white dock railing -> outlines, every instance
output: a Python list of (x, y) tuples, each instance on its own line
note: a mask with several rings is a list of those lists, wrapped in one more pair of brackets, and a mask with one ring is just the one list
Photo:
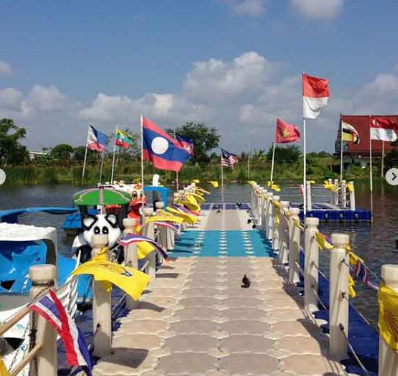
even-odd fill
[[(0, 326), (0, 337), (4, 334), (21, 320), (25, 315), (30, 315), (30, 325), (29, 329), (30, 343), (30, 348), (20, 363), (15, 365), (9, 370), (10, 376), (16, 376), (28, 365), (30, 365), (30, 376), (57, 376), (57, 334), (53, 327), (42, 317), (30, 310), (29, 305), (43, 297), (49, 290), (56, 288), (56, 267), (52, 265), (37, 265), (31, 267), (29, 272), (32, 285), (30, 292), (31, 303), (25, 307), (11, 318)], [(93, 313), (93, 351), (94, 355), (100, 357), (111, 354), (112, 344), (112, 327), (113, 315), (126, 300), (126, 308), (131, 309), (137, 307), (137, 302), (125, 294), (112, 308), (110, 291), (105, 290), (101, 282), (92, 280), (93, 301), (92, 305)], [(124, 248), (124, 257), (126, 266), (138, 267), (137, 244), (130, 244)], [(152, 277), (156, 279), (156, 251), (150, 253), (141, 269)], [(108, 243), (108, 235), (94, 235), (92, 256), (98, 254)], [(124, 223), (125, 228), (124, 234), (134, 233), (135, 219), (125, 218)], [(146, 236), (155, 240), (155, 233), (152, 222), (144, 230)], [(174, 238), (174, 231), (167, 229), (166, 239)], [(153, 213), (153, 209), (145, 208), (144, 215), (150, 217)]]
[[(288, 201), (279, 202), (279, 197), (256, 185), (252, 185), (252, 198), (261, 195), (263, 208), (253, 207), (251, 211), (254, 222), (258, 221), (256, 214), (260, 212), (264, 213), (262, 219), (263, 225), (261, 229), (272, 243), (273, 250), (277, 252), (277, 263), (288, 272), (288, 281), (292, 284), (298, 283), (301, 275), (304, 280), (304, 308), (309, 315), (313, 317), (313, 313), (319, 310), (318, 305), (325, 307), (318, 294), (319, 256), (320, 247), (330, 250), (329, 281), (329, 345), (330, 357), (335, 360), (340, 361), (347, 358), (347, 351), (349, 347), (365, 374), (370, 374), (363, 365), (348, 340), (349, 324), (349, 287), (350, 269), (349, 256), (350, 252), (349, 243), (349, 235), (338, 233), (331, 234), (331, 241), (327, 241), (318, 229), (319, 223), (319, 218), (307, 218), (304, 225), (299, 219), (299, 208), (290, 207)], [(379, 374), (385, 376), (394, 376), (398, 374), (398, 354), (390, 349), (384, 341), (380, 339), (379, 364)], [(338, 181), (333, 183), (339, 188), (332, 192), (337, 202), (350, 202), (351, 209), (355, 209), (355, 197), (354, 184), (350, 181), (348, 190), (345, 181), (339, 186)], [(398, 265), (385, 265), (382, 269), (382, 278), (386, 285), (398, 292)], [(299, 266), (300, 252), (304, 253), (304, 267)], [(255, 205), (260, 201), (252, 200)], [(303, 241), (304, 247), (300, 246)]]

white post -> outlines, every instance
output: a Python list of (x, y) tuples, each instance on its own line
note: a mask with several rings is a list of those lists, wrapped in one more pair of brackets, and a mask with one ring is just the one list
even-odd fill
[(317, 298), (318, 290), (318, 276), (319, 254), (319, 247), (314, 234), (318, 232), (319, 220), (318, 218), (306, 218), (305, 225), (306, 225), (305, 234), (305, 251), (304, 274), (304, 287), (305, 307), (306, 311), (310, 313), (318, 309), (318, 302)]
[[(138, 270), (138, 261), (137, 248), (137, 244), (133, 243), (124, 248), (124, 255), (125, 265), (134, 268)], [(124, 235), (135, 233), (134, 228), (136, 221), (134, 218), (126, 218), (122, 221), (125, 228)], [(127, 295), (126, 298), (126, 308), (131, 310), (138, 307), (138, 301), (135, 301), (131, 296)]]
[(274, 209), (272, 203), (273, 197), (273, 193), (268, 191), (267, 196), (266, 216), (266, 236), (268, 240), (272, 240), (272, 235), (274, 220)]
[(261, 215), (261, 225), (260, 229), (263, 231), (266, 231), (267, 223), (266, 215), (268, 214), (266, 213), (267, 207), (267, 201), (268, 203), (267, 196), (267, 189), (263, 188), (262, 198)]
[(82, 179), (81, 183), (83, 186), (84, 182), (84, 179), (86, 166), (87, 156), (88, 149), (87, 147), (87, 143), (86, 141), (86, 145), (84, 159), (82, 174)]
[[(279, 230), (279, 223), (278, 225), (279, 219), (279, 215), (277, 220), (277, 208), (272, 205), (273, 207), (273, 223), (272, 242), (272, 249), (275, 250), (279, 250), (279, 241), (280, 237)], [(279, 196), (274, 196), (273, 200), (278, 206), (280, 198)]]
[(354, 211), (355, 210), (356, 210), (355, 193), (355, 186), (353, 181), (351, 181), (350, 184), (352, 188), (349, 194), (350, 196), (350, 209)]
[(307, 199), (307, 210), (310, 211), (312, 210), (312, 190), (311, 183), (309, 182), (306, 183)]
[[(33, 376), (39, 376), (43, 375), (50, 376), (57, 376), (57, 333), (47, 321), (41, 316), (31, 311), (30, 316), (30, 327), (36, 329), (36, 344), (41, 344), (42, 347), (37, 358), (37, 362), (31, 362), (30, 375)], [(48, 289), (49, 286), (54, 287), (55, 282), (57, 279), (57, 271), (55, 265), (36, 265), (29, 268), (29, 276), (32, 282), (32, 286), (29, 293), (30, 299), (33, 300), (44, 290)]]
[[(98, 282), (93, 279), (92, 285), (93, 295), (93, 332), (95, 333), (93, 343), (94, 341), (94, 355), (100, 357), (111, 354), (111, 337), (112, 331), (111, 308), (111, 295), (103, 286), (102, 282)], [(108, 235), (94, 235), (92, 239), (93, 246), (92, 255), (94, 256), (99, 253), (102, 248), (108, 243)]]
[(224, 202), (225, 197), (224, 194), (224, 177), (223, 173), (222, 156), (222, 151), (221, 154), (220, 159), (221, 175), (221, 192), (222, 198), (221, 196), (222, 202), (223, 204)]
[[(348, 330), (349, 300), (348, 287), (349, 267), (347, 266), (349, 262), (349, 257), (345, 249), (346, 246), (349, 245), (349, 235), (336, 233), (331, 236), (334, 247), (330, 253), (330, 272), (329, 295), (329, 306), (330, 344), (329, 346), (332, 359), (339, 361), (347, 358), (347, 343), (345, 337), (348, 337)], [(345, 329), (343, 334), (341, 328)]]
[(341, 202), (341, 206), (344, 210), (345, 209), (347, 205), (346, 200), (346, 181), (344, 180), (342, 180), (341, 183), (340, 198)]
[(338, 187), (339, 189), (339, 183), (338, 179), (334, 179), (334, 204), (337, 206), (339, 206), (339, 192)]
[[(379, 342), (379, 375), (388, 376), (394, 376), (398, 374), (398, 353), (392, 350), (385, 342), (380, 335)], [(382, 280), (384, 281), (386, 286), (390, 288), (396, 292), (398, 292), (398, 265), (387, 264), (382, 266), (381, 273)]]
[[(156, 278), (156, 253), (158, 252), (151, 252), (148, 256), (149, 263), (148, 270), (148, 274), (151, 278), (151, 280), (155, 280)], [(154, 227), (154, 226), (153, 222), (148, 222), (142, 229), (143, 235), (151, 239), (155, 240)], [(152, 216), (154, 212), (153, 208), (152, 208), (147, 207), (143, 209), (144, 218), (150, 217)]]
[(340, 181), (344, 180), (343, 179), (343, 121), (341, 117), (340, 118), (340, 133), (341, 131), (340, 146), (341, 150), (340, 151)]
[(284, 213), (288, 211), (289, 207), (289, 201), (280, 201), (281, 206), (279, 218), (279, 251), (278, 260), (280, 264), (284, 265), (288, 263), (288, 220), (286, 220)]
[(293, 284), (300, 281), (300, 276), (298, 267), (300, 251), (300, 229), (295, 225), (294, 220), (299, 220), (299, 216), (300, 210), (299, 208), (290, 208), (290, 213), (291, 215), (289, 219), (289, 278), (289, 282)]

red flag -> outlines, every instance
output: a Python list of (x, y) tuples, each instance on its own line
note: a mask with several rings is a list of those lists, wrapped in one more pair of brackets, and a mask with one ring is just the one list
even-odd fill
[(276, 130), (275, 139), (276, 143), (289, 143), (298, 141), (300, 138), (300, 133), (298, 128), (294, 125), (292, 125), (283, 121), (277, 118), (276, 123)]
[(398, 140), (398, 124), (394, 122), (387, 118), (379, 117), (371, 117), (370, 128), (370, 140), (379, 140), (391, 142)]
[(310, 76), (304, 73), (303, 74), (302, 78), (303, 80), (303, 118), (310, 119), (316, 119), (320, 114), (322, 109), (327, 105), (329, 97), (329, 80), (321, 78)]

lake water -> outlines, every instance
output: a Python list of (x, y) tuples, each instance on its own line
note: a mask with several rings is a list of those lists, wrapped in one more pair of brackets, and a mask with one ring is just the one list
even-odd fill
[[(334, 232), (349, 233), (352, 247), (359, 256), (363, 258), (370, 268), (380, 275), (380, 269), (383, 264), (398, 264), (398, 251), (395, 247), (394, 239), (398, 234), (398, 187), (393, 187), (381, 182), (374, 185), (374, 219), (373, 224), (365, 223), (334, 223), (322, 224), (320, 231), (325, 234), (329, 235)], [(38, 206), (72, 206), (72, 195), (80, 189), (75, 186), (57, 186), (9, 187), (4, 186), (0, 187), (0, 210)], [(373, 324), (377, 319), (377, 297), (375, 292), (357, 282), (358, 297), (354, 299), (354, 304)], [(59, 229), (64, 220), (65, 216), (54, 216), (46, 214), (24, 215), (20, 223), (27, 223), (39, 226), (53, 226)], [(248, 202), (250, 198), (250, 186), (232, 184), (225, 187), (225, 198), (227, 202)], [(356, 198), (357, 208), (370, 209), (370, 200), (368, 182), (356, 182)], [(61, 229), (58, 233), (59, 251), (68, 255), (73, 238), (67, 238)], [(209, 187), (205, 187), (212, 193), (207, 202), (221, 202), (220, 190)], [(321, 254), (321, 266), (328, 275), (327, 268), (328, 262), (326, 254)], [(299, 190), (293, 192), (299, 197)]]

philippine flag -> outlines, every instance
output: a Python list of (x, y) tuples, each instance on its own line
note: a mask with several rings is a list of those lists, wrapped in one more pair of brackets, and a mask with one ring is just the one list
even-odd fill
[(89, 125), (89, 126), (86, 145), (89, 150), (98, 151), (102, 153), (105, 149), (106, 146), (109, 141), (109, 137), (107, 136), (103, 133), (95, 129), (93, 126)]
[(147, 118), (142, 118), (143, 134), (143, 159), (146, 160), (151, 161), (155, 167), (159, 169), (179, 172), (185, 162), (190, 156), (189, 152), (181, 145), (179, 141), (175, 140), (159, 128)]

